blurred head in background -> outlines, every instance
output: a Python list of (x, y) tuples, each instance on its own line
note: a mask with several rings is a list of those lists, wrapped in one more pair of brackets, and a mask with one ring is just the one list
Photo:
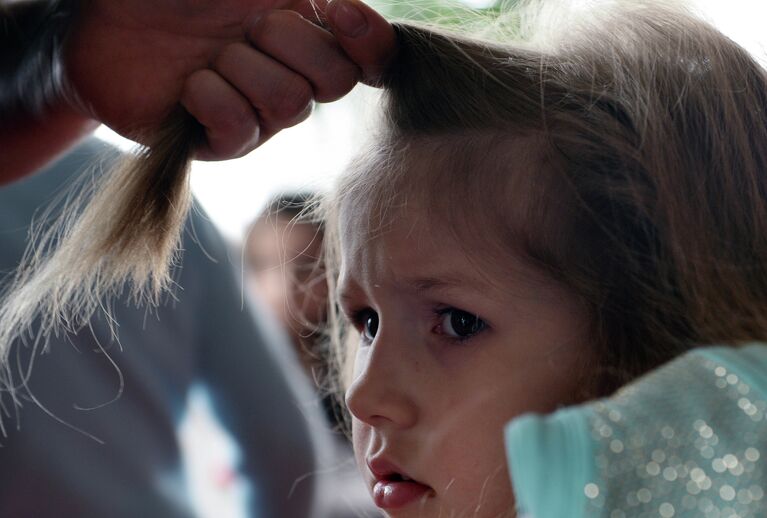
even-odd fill
[(282, 193), (275, 197), (249, 227), (244, 244), (244, 254), (248, 287), (255, 295), (265, 302), (288, 333), (302, 365), (312, 379), (317, 379), (317, 372), (324, 362), (317, 348), (319, 329), (325, 324), (327, 303), (327, 288), (321, 254), (324, 229), (322, 223), (307, 216), (307, 209), (314, 196), (312, 192)]

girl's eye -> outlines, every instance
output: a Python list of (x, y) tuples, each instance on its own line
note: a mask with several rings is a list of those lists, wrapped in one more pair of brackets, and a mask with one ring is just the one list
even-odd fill
[(486, 323), (476, 315), (460, 310), (451, 308), (441, 312), (441, 321), (438, 327), (441, 333), (457, 339), (467, 339), (485, 329)]
[(359, 316), (359, 321), (362, 328), (362, 333), (366, 340), (371, 341), (374, 339), (377, 333), (379, 325), (379, 319), (378, 314), (374, 311), (369, 309), (362, 312)]

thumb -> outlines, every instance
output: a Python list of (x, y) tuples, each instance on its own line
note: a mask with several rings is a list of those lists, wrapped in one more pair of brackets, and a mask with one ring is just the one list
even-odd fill
[(358, 0), (331, 0), (325, 11), (327, 22), (344, 51), (362, 70), (362, 82), (374, 86), (378, 85), (380, 77), (397, 52), (397, 40), (393, 26), (376, 11)]

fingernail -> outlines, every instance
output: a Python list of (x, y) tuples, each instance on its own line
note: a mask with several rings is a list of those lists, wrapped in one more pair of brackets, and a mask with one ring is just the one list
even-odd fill
[(334, 0), (335, 8), (331, 13), (333, 25), (342, 35), (353, 38), (361, 36), (367, 29), (367, 20), (359, 9), (349, 0)]

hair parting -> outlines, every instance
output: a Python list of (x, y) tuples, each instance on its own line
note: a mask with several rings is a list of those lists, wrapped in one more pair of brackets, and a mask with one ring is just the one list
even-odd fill
[[(34, 235), (13, 280), (5, 290), (0, 308), (0, 386), (16, 400), (13, 374), (8, 358), (12, 343), (19, 339), (31, 339), (34, 344), (44, 343), (50, 336), (63, 332), (73, 332), (85, 326), (96, 311), (103, 310), (109, 318), (109, 299), (127, 290), (131, 300), (137, 304), (158, 305), (162, 293), (171, 284), (170, 267), (176, 258), (182, 229), (191, 204), (188, 174), (193, 153), (203, 137), (202, 126), (180, 107), (168, 117), (160, 129), (136, 155), (128, 157), (67, 201), (63, 210), (50, 227)], [(22, 375), (20, 385), (24, 385), (27, 375)]]

